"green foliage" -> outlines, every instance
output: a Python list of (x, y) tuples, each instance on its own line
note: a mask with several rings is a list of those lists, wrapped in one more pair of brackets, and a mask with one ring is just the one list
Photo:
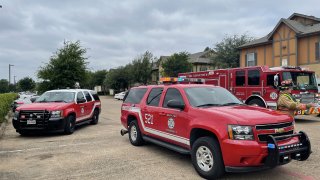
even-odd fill
[(117, 91), (121, 91), (129, 88), (132, 84), (136, 83), (143, 84), (148, 84), (151, 78), (152, 63), (150, 63), (156, 59), (151, 52), (147, 51), (145, 53), (141, 55), (136, 57), (133, 61), (125, 66), (117, 67), (119, 68), (109, 70), (109, 72), (107, 72), (106, 78), (104, 82), (104, 85), (108, 87)]
[(214, 50), (216, 55), (212, 58), (212, 62), (215, 67), (220, 68), (228, 68), (239, 67), (240, 55), (240, 51), (238, 50), (239, 46), (240, 46), (253, 40), (254, 38), (245, 34), (240, 36), (236, 35), (231, 36), (227, 36), (220, 42), (216, 44)]
[(8, 80), (4, 79), (1, 79), (0, 82), (0, 93), (4, 93), (9, 92), (8, 84)]
[(133, 81), (137, 83), (146, 84), (150, 81), (151, 77), (152, 64), (150, 63), (155, 59), (152, 53), (148, 51), (145, 52), (145, 53), (139, 56), (133, 60), (132, 65), (132, 75)]
[(109, 88), (114, 89), (117, 91), (128, 89), (129, 86), (131, 81), (132, 81), (132, 74), (131, 76), (132, 69), (132, 65), (130, 64), (127, 65), (123, 67), (120, 67), (116, 69), (111, 69), (107, 74), (106, 78), (103, 84)]
[(191, 67), (192, 67), (191, 63), (188, 62), (188, 58), (189, 54), (186, 52), (182, 52), (178, 53), (175, 53), (164, 61), (162, 64), (164, 76), (175, 77), (179, 76), (178, 75), (178, 73), (189, 72), (191, 71)]
[(86, 62), (87, 58), (84, 57), (86, 53), (86, 49), (82, 48), (80, 44), (80, 40), (75, 42), (64, 42), (64, 47), (60, 49), (51, 57), (49, 62), (38, 71), (38, 77), (49, 83), (43, 83), (46, 85), (41, 85), (42, 88), (47, 88), (47, 90), (51, 89), (55, 89), (59, 88), (59, 89), (68, 87), (73, 88), (76, 82), (79, 82), (81, 86), (86, 83), (88, 77), (86, 73), (87, 66), (88, 62)]
[(5, 120), (5, 116), (7, 115), (11, 104), (17, 96), (17, 94), (13, 93), (7, 93), (5, 94), (0, 94), (0, 123), (1, 123)]
[(18, 90), (21, 91), (30, 91), (34, 90), (35, 86), (36, 88), (36, 84), (35, 82), (32, 78), (26, 77), (22, 79), (17, 82)]

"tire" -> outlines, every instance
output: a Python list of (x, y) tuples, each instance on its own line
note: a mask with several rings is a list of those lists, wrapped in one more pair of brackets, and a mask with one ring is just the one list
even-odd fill
[(92, 119), (90, 122), (90, 124), (94, 125), (98, 124), (99, 118), (99, 110), (97, 109), (95, 109), (93, 114)]
[(206, 179), (216, 179), (220, 177), (224, 174), (225, 170), (225, 168), (222, 157), (220, 146), (218, 142), (214, 138), (210, 137), (201, 137), (195, 141), (192, 147), (191, 153), (192, 163), (198, 174), (202, 177)]
[(64, 130), (65, 134), (69, 134), (68, 135), (73, 133), (75, 129), (75, 117), (72, 115), (70, 115), (66, 118), (65, 123), (65, 128)]
[(26, 136), (30, 135), (30, 133), (26, 131), (20, 130), (21, 131), (16, 131), (22, 136)]
[(262, 100), (258, 99), (253, 99), (249, 101), (248, 104), (249, 105), (255, 105), (266, 108), (266, 106)]
[(140, 146), (144, 144), (143, 138), (142, 137), (141, 132), (138, 125), (137, 121), (132, 121), (130, 124), (128, 129), (129, 139), (132, 145), (136, 146)]

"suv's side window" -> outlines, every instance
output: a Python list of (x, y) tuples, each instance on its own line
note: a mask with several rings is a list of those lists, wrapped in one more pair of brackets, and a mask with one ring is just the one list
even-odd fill
[(85, 98), (82, 92), (78, 92), (77, 97), (77, 103), (79, 101), (83, 101), (84, 100), (85, 102)]
[(159, 106), (160, 99), (163, 89), (164, 88), (153, 88), (150, 93), (148, 97), (147, 102), (146, 104), (150, 106)]
[(183, 100), (182, 96), (178, 89), (173, 88), (169, 88), (166, 93), (163, 104), (163, 107), (168, 108), (168, 106), (167, 105), (170, 100), (176, 100), (181, 102), (181, 104), (185, 104)]
[(88, 102), (93, 100), (92, 99), (92, 98), (89, 92), (88, 91), (84, 91), (85, 96)]
[(147, 88), (133, 88), (135, 89), (131, 89), (128, 94), (125, 98), (124, 103), (126, 103), (139, 104), (142, 99), (144, 96), (147, 90)]

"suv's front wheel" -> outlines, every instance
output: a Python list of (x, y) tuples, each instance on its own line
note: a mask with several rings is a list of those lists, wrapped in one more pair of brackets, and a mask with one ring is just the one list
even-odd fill
[(141, 132), (139, 128), (138, 123), (136, 121), (132, 121), (129, 125), (128, 131), (129, 135), (129, 139), (132, 145), (137, 146), (139, 146), (143, 145), (143, 141), (144, 142), (142, 137)]
[(222, 158), (222, 156), (219, 144), (214, 138), (210, 137), (201, 137), (195, 141), (192, 147), (191, 156), (193, 165), (200, 176), (207, 179), (214, 179), (218, 178), (223, 175), (224, 171), (224, 164)]
[(64, 134), (72, 134), (74, 132), (75, 128), (75, 117), (73, 115), (69, 115), (66, 119), (64, 132), (66, 133)]

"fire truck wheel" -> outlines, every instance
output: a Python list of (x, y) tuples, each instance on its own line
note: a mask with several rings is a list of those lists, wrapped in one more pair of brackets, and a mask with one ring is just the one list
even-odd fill
[(221, 151), (219, 143), (214, 138), (210, 137), (201, 137), (195, 141), (192, 147), (191, 153), (192, 163), (196, 170), (200, 176), (206, 179), (214, 179), (218, 178), (224, 174), (224, 170), (225, 168), (223, 163)]
[(136, 146), (140, 146), (143, 145), (144, 142), (142, 137), (141, 132), (138, 125), (137, 120), (136, 122), (135, 120), (131, 122), (128, 129), (129, 139), (132, 145)]
[(256, 105), (261, 107), (265, 107), (265, 105), (263, 101), (259, 99), (253, 99), (249, 101), (248, 105)]
[(68, 135), (73, 133), (75, 129), (75, 117), (73, 115), (69, 115), (66, 119), (64, 132), (66, 133), (64, 134), (68, 134)]
[(97, 109), (95, 109), (93, 114), (92, 119), (90, 123), (91, 124), (96, 125), (98, 123), (99, 117), (99, 110)]

